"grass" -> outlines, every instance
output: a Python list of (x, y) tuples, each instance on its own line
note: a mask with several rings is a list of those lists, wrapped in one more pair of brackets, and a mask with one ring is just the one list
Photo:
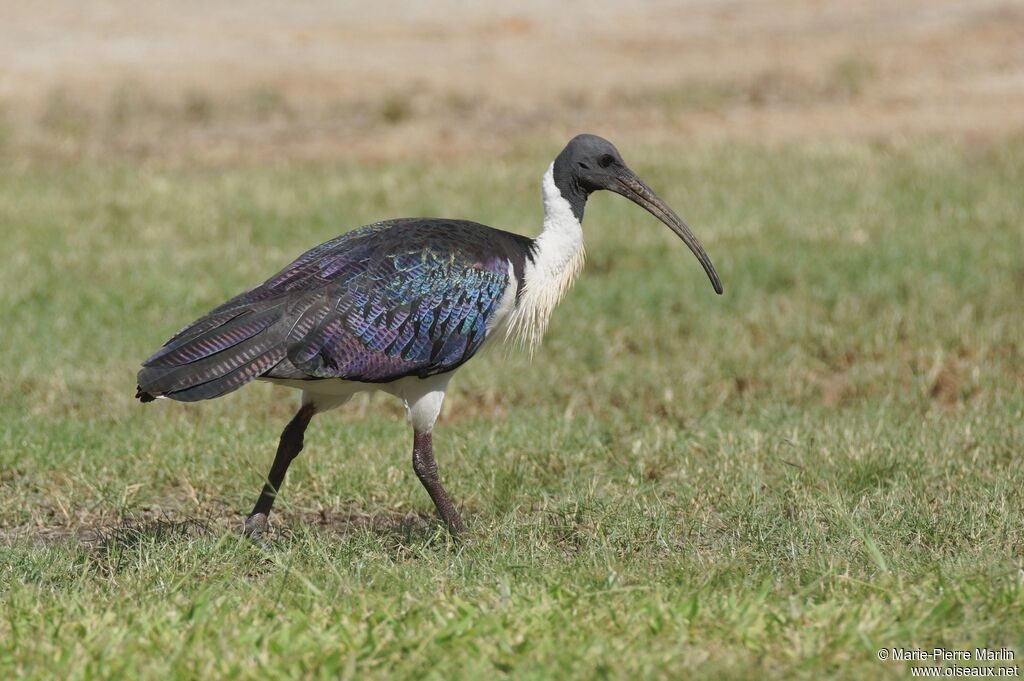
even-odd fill
[(1024, 324), (1020, 293), (1024, 285), (1024, 144), (1019, 140), (980, 149), (934, 141), (909, 148), (840, 143), (773, 148), (723, 146), (690, 152), (624, 148), (627, 159), (692, 225), (717, 264), (727, 295), (715, 297), (694, 260), (667, 230), (618, 197), (595, 196), (587, 212), (588, 269), (560, 308), (537, 358), (497, 352), (475, 360), (456, 379), (435, 438), (442, 474), (470, 524), (472, 544), (448, 541), (409, 465), (411, 438), (397, 404), (377, 396), (316, 419), (277, 506), (276, 533), (262, 549), (237, 537), (295, 401), (284, 389), (260, 384), (211, 403), (138, 405), (132, 398), (136, 365), (178, 327), (340, 231), (390, 215), (451, 215), (534, 234), (539, 220), (538, 180), (552, 149), (530, 148), (503, 158), (371, 166), (332, 164), (136, 167), (100, 163), (8, 164), (0, 175), (0, 309), (4, 310), (0, 374), (0, 673), (4, 678), (561, 677), (907, 678), (906, 666), (876, 660), (878, 647), (1014, 648), (1024, 653), (1024, 465)]

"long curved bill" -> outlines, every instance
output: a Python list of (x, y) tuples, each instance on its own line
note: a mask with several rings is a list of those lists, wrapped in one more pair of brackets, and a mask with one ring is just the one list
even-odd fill
[(685, 223), (644, 183), (630, 170), (617, 176), (615, 184), (608, 188), (629, 199), (655, 216), (681, 238), (701, 264), (717, 294), (723, 294), (723, 288), (712, 262), (697, 239)]

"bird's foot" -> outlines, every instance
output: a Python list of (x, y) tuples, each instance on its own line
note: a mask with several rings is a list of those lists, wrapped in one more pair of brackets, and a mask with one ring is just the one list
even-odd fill
[(445, 512), (440, 513), (442, 519), (451, 537), (457, 541), (461, 541), (466, 539), (465, 525), (460, 515), (453, 507), (445, 508)]
[(244, 523), (242, 533), (246, 537), (256, 542), (264, 538), (269, 530), (269, 522), (268, 515), (264, 513), (254, 513), (247, 518)]

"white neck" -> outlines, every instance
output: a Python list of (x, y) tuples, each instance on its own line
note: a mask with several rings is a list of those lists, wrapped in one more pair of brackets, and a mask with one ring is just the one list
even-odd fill
[(542, 233), (536, 238), (533, 263), (527, 262), (524, 273), (524, 287), (509, 325), (507, 335), (530, 348), (531, 353), (539, 345), (553, 310), (578, 276), (584, 262), (584, 250), (582, 228), (569, 203), (561, 194), (554, 182), (552, 164), (543, 177), (542, 184), (544, 219)]

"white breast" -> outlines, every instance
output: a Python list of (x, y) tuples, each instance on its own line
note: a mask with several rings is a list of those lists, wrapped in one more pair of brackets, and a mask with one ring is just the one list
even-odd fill
[(544, 227), (537, 239), (533, 262), (527, 261), (524, 273), (525, 284), (507, 327), (507, 337), (515, 342), (528, 347), (532, 353), (539, 344), (547, 327), (551, 313), (576, 279), (584, 264), (584, 248), (581, 224), (574, 214), (568, 201), (562, 196), (554, 182), (552, 165), (543, 176), (542, 187), (544, 210)]

